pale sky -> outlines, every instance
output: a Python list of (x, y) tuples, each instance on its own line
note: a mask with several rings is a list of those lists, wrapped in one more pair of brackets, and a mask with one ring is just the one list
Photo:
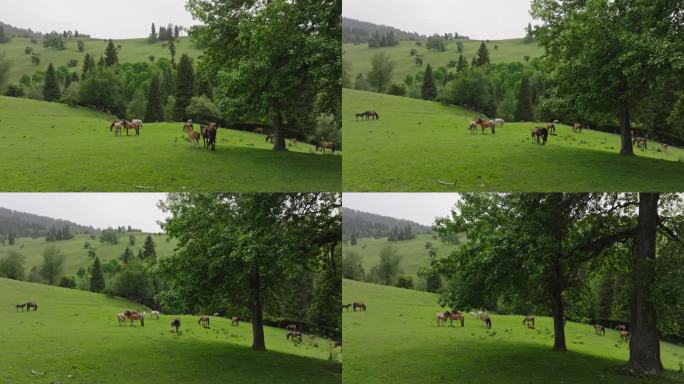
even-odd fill
[(431, 226), (434, 222), (434, 218), (447, 216), (455, 205), (459, 197), (457, 193), (343, 193), (343, 207), (395, 218), (410, 220), (424, 225)]
[(459, 32), (460, 35), (465, 35), (477, 40), (496, 40), (514, 38), (521, 38), (525, 36), (525, 29), (532, 18), (529, 13), (531, 1), (526, 0), (376, 0), (343, 0), (343, 16), (360, 20), (394, 27), (409, 32), (416, 32), (427, 35)]
[(165, 199), (165, 194), (155, 193), (0, 193), (0, 206), (8, 209), (25, 212), (57, 219), (69, 220), (77, 224), (99, 228), (126, 226), (130, 225), (135, 228), (154, 233), (163, 231), (156, 223), (165, 219), (167, 215), (158, 209), (157, 202)]
[(59, 32), (66, 30), (77, 30), (81, 33), (89, 34), (95, 38), (107, 38), (118, 39), (147, 37), (150, 32), (151, 23), (155, 23), (157, 27), (171, 23), (188, 27), (197, 24), (185, 9), (185, 0), (0, 0), (0, 21), (17, 27), (28, 28), (45, 33), (55, 30)]

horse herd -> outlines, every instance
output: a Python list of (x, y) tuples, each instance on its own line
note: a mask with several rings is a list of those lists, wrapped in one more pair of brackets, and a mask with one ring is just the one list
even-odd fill
[(122, 135), (124, 130), (126, 131), (126, 135), (129, 136), (129, 130), (135, 130), (136, 136), (140, 136), (140, 130), (143, 126), (143, 120), (135, 119), (131, 121), (124, 119), (122, 120), (115, 120), (111, 122), (110, 128), (110, 132), (114, 132), (116, 136)]
[[(140, 312), (129, 310), (125, 310), (127, 311), (117, 314), (117, 319), (120, 326), (125, 326), (127, 321), (130, 321), (130, 326), (134, 326), (134, 321), (139, 321), (141, 328), (145, 326), (144, 322), (147, 315), (147, 312)], [(197, 324), (209, 329), (211, 317), (207, 315), (200, 315)], [(174, 330), (178, 334), (181, 324), (181, 318), (175, 318), (171, 323), (172, 330)], [(160, 312), (152, 310), (150, 314), (151, 319), (156, 320), (160, 320)], [(231, 318), (231, 326), (239, 326), (239, 318), (235, 316)], [(215, 313), (214, 316), (218, 318), (219, 313)]]
[(200, 128), (199, 132), (195, 131), (193, 122), (190, 118), (183, 126), (183, 131), (186, 136), (186, 140), (190, 143), (195, 145), (196, 148), (199, 148), (199, 141), (201, 137), (203, 141), (203, 146), (205, 149), (215, 151), (217, 133), (219, 125), (213, 122), (206, 125), (200, 124)]
[[(337, 150), (337, 145), (333, 142), (326, 141), (322, 139), (316, 143), (315, 151), (318, 152), (326, 153), (326, 150), (330, 151), (333, 155)], [(267, 143), (274, 143), (275, 139), (275, 134), (266, 132), (263, 128), (257, 128), (252, 132), (259, 134), (265, 134), (266, 138), (265, 139)], [(298, 147), (299, 141), (297, 138), (291, 138), (288, 146), (293, 147)]]
[(21, 303), (16, 305), (16, 309), (18, 312), (20, 308), (23, 312), (25, 308), (26, 310), (27, 311), (31, 311), (32, 308), (34, 310), (32, 311), (37, 311), (38, 307), (37, 303), (33, 302), (24, 302), (26, 303)]
[(352, 302), (354, 303), (347, 304), (343, 304), (341, 307), (347, 311), (351, 308), (352, 308), (355, 313), (357, 310), (362, 311), (366, 311), (367, 307), (365, 303), (361, 302)]

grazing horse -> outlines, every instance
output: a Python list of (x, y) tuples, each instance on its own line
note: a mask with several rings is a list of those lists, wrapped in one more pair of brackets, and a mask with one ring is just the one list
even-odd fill
[(129, 133), (130, 128), (131, 129), (135, 130), (136, 134), (136, 136), (140, 136), (140, 130), (141, 124), (137, 124), (132, 122), (130, 122), (124, 119), (122, 122), (122, 124), (124, 127), (126, 131), (127, 137)]
[(464, 327), (464, 318), (463, 314), (457, 311), (453, 312), (448, 311), (444, 312), (445, 321), (448, 320), (450, 321), (450, 326), (453, 326), (453, 321), (455, 320), (460, 321), (461, 327)]
[(368, 111), (370, 112), (365, 112), (367, 113), (369, 118), (375, 120), (379, 120), (379, 114), (375, 111)]
[(596, 334), (599, 335), (605, 335), (605, 327), (601, 325), (597, 324), (594, 325), (594, 326)]
[(582, 125), (579, 123), (575, 123), (573, 127), (573, 133), (581, 133), (582, 131)]
[(633, 146), (636, 145), (642, 150), (642, 151), (647, 150), (647, 142), (646, 138), (642, 137), (637, 137), (633, 139)]
[(21, 303), (23, 304), (18, 304), (16, 305), (16, 309), (18, 312), (20, 307), (21, 308), (23, 312), (26, 306), (26, 303)]
[(545, 144), (547, 143), (549, 134), (548, 128), (544, 127), (536, 127), (532, 129), (531, 136), (534, 141), (535, 139), (538, 144), (546, 145)]
[(117, 136), (121, 134), (123, 127), (124, 129), (123, 122), (124, 121), (118, 120), (113, 120), (110, 126), (110, 132), (113, 131)]
[(183, 132), (187, 133), (193, 131), (194, 129), (193, 122), (190, 118), (184, 125), (183, 128)]
[(289, 331), (297, 331), (297, 325), (295, 324), (289, 324), (287, 325), (286, 325), (285, 329)]
[(342, 309), (346, 309), (347, 313), (349, 309), (352, 305), (353, 304), (344, 304), (340, 307), (342, 307)]
[(629, 342), (631, 336), (630, 332), (626, 331), (622, 330), (624, 331), (620, 331), (620, 339), (623, 341)]
[(204, 148), (209, 149), (210, 147), (213, 152), (215, 150), (217, 131), (218, 125), (215, 123), (210, 123), (209, 125), (202, 128), (201, 131), (201, 136), (202, 134)]
[(556, 121), (548, 124), (547, 125), (546, 127), (549, 133), (550, 134), (554, 134), (556, 133), (556, 129), (555, 125), (557, 121), (556, 119)]
[(235, 327), (239, 326), (239, 318), (235, 316), (234, 315), (231, 319), (231, 326), (237, 326)]
[(615, 329), (619, 331), (626, 331), (627, 329), (626, 325), (622, 324), (620, 324), (616, 326)]
[(30, 311), (32, 307), (34, 311), (37, 311), (38, 306), (37, 303), (33, 302), (27, 302), (26, 305), (26, 310), (29, 311)]
[(260, 134), (264, 134), (264, 128), (262, 127), (258, 127), (254, 129), (253, 133)]
[(152, 319), (159, 320), (160, 316), (160, 312), (158, 311), (151, 311), (151, 315)]
[(178, 334), (179, 329), (181, 325), (181, 321), (180, 318), (176, 318), (171, 322), (171, 326), (174, 328), (175, 328), (176, 333)]
[(124, 314), (126, 318), (130, 320), (131, 327), (132, 325), (133, 327), (133, 322), (137, 320), (138, 321), (140, 321), (141, 327), (144, 327), (144, 315), (140, 313), (133, 311), (127, 310)]
[(199, 319), (197, 324), (200, 325), (202, 325), (204, 327), (209, 327), (210, 325), (210, 317), (206, 315), (202, 315)]
[(444, 315), (445, 314), (440, 312), (435, 315), (435, 319), (438, 327), (446, 325), (445, 324), (446, 320)]
[(363, 113), (355, 113), (355, 119), (358, 121), (359, 116), (363, 121), (366, 117), (366, 113), (365, 112)]
[(331, 142), (329, 142), (321, 141), (320, 143), (316, 145), (316, 152), (320, 151), (319, 150), (323, 153), (325, 153), (326, 149), (331, 151), (331, 153), (335, 153), (337, 147), (335, 143)]
[(126, 317), (125, 313), (120, 313), (116, 315), (118, 320), (119, 326), (125, 326), (126, 321)]
[(491, 329), (492, 325), (491, 319), (489, 315), (485, 314), (481, 314), (483, 315), (480, 315), (480, 319), (483, 323), (483, 324), (487, 329)]
[(366, 306), (363, 302), (354, 302), (352, 305), (353, 311), (355, 312), (357, 308), (362, 311), (366, 311), (367, 307)]
[(523, 325), (527, 325), (529, 328), (530, 324), (533, 328), (535, 325), (535, 320), (534, 316), (530, 315), (529, 315), (525, 317), (523, 321)]
[(292, 341), (296, 341), (300, 343), (302, 342), (302, 336), (301, 332), (294, 331), (290, 331), (286, 336), (286, 340), (290, 340), (291, 337)]
[(492, 120), (485, 120), (481, 118), (477, 118), (476, 120), (476, 124), (481, 126), (482, 130), (482, 134), (484, 134), (486, 128), (487, 129), (491, 129), (491, 132), (494, 136), (496, 133), (496, 125), (494, 121)]
[(502, 119), (498, 118), (497, 117), (494, 121), (497, 126), (503, 126), (505, 123), (506, 122)]

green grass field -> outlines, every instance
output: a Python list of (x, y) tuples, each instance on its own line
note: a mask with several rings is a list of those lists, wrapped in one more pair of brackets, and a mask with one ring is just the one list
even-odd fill
[(444, 257), (450, 254), (457, 246), (445, 243), (438, 239), (433, 239), (431, 235), (424, 234), (418, 236), (413, 240), (394, 242), (390, 242), (385, 238), (376, 239), (374, 238), (366, 238), (358, 239), (357, 245), (345, 245), (343, 250), (355, 252), (362, 256), (363, 267), (366, 272), (379, 263), (379, 257), (381, 249), (388, 245), (396, 247), (398, 254), (402, 256), (401, 267), (404, 274), (414, 276), (416, 279), (418, 268), (429, 265), (429, 258), (427, 249), (425, 247), (426, 242), (431, 242), (436, 249), (438, 257)]
[(108, 130), (113, 117), (83, 108), (72, 108), (61, 104), (14, 98), (0, 97), (0, 190), (5, 191), (210, 191), (258, 192), (277, 191), (333, 191), (341, 189), (341, 155), (316, 154), (313, 146), (300, 143), (285, 153), (274, 153), (264, 136), (240, 131), (219, 129), (216, 152), (193, 147), (182, 138), (182, 123), (145, 124), (141, 131), (141, 136), (116, 136)]
[[(343, 182), (345, 191), (415, 191), (501, 191), (506, 192), (527, 191), (627, 191), (642, 190), (679, 191), (684, 189), (684, 150), (671, 147), (667, 154), (655, 151), (660, 148), (657, 142), (649, 142), (649, 151), (635, 150), (636, 157), (619, 156), (619, 135), (587, 130), (575, 135), (569, 126), (558, 125), (558, 136), (550, 136), (546, 147), (531, 141), (530, 130), (536, 123), (508, 123), (497, 130), (497, 135), (468, 134), (468, 124), (477, 114), (459, 107), (447, 106), (434, 102), (345, 89), (343, 93), (343, 113), (345, 160), (343, 166)], [(381, 117), (376, 121), (355, 121), (355, 113), (374, 109)]]
[[(96, 62), (104, 55), (107, 40), (98, 39), (82, 39), (85, 44), (85, 52), (78, 52), (76, 39), (67, 40), (66, 50), (57, 50), (53, 48), (44, 48), (40, 39), (37, 44), (32, 44), (28, 38), (14, 38), (8, 43), (0, 44), (0, 54), (4, 52), (6, 56), (12, 63), (8, 77), (8, 83), (17, 82), (25, 74), (31, 75), (38, 70), (46, 70), (50, 62), (56, 66), (66, 66), (70, 60), (75, 59), (79, 61), (78, 67), (69, 69), (80, 73), (86, 52), (94, 57)], [(115, 46), (122, 45), (119, 54), (120, 63), (135, 62), (149, 62), (149, 56), (155, 56), (155, 59), (164, 58), (170, 59), (170, 54), (168, 48), (163, 48), (161, 42), (149, 44), (146, 39), (129, 39), (125, 40), (114, 40)], [(198, 58), (202, 52), (193, 44), (189, 38), (185, 37), (176, 43), (177, 59), (183, 54), (187, 54), (192, 58)], [(35, 52), (40, 54), (41, 62), (37, 65), (31, 63), (31, 55), (25, 55), (25, 48), (31, 46)]]
[(433, 294), (344, 280), (343, 285), (343, 302), (362, 301), (369, 307), (367, 312), (343, 312), (343, 329), (346, 352), (343, 379), (345, 384), (402, 383), (440, 384), (447, 383), (562, 383), (566, 384), (593, 383), (610, 384), (663, 383), (684, 383), (684, 374), (674, 372), (684, 360), (684, 347), (661, 342), (661, 358), (667, 372), (659, 379), (641, 379), (623, 375), (620, 370), (629, 357), (627, 343), (620, 343), (618, 333), (608, 329), (605, 336), (596, 336), (591, 325), (568, 322), (566, 326), (568, 353), (552, 352), (552, 322), (550, 318), (537, 317), (535, 331), (522, 327), (522, 316), (492, 316), (492, 330), (488, 331), (470, 314), (466, 314), (465, 327), (437, 327), (434, 318), (436, 313), (443, 311), (437, 304), (437, 296)]
[[(96, 250), (96, 254), (102, 262), (112, 259), (118, 259), (128, 246), (136, 256), (139, 249), (143, 247), (147, 233), (132, 233), (136, 239), (134, 247), (129, 245), (128, 234), (119, 235), (119, 244), (114, 245), (101, 243), (96, 239), (91, 239), (89, 235), (75, 235), (73, 239), (64, 241), (48, 242), (43, 238), (17, 238), (14, 246), (0, 246), (0, 257), (4, 256), (10, 251), (16, 251), (22, 254), (25, 258), (24, 266), (27, 274), (33, 266), (40, 266), (43, 262), (43, 253), (46, 247), (53, 245), (59, 248), (62, 254), (66, 255), (63, 272), (65, 276), (75, 275), (80, 267), (87, 268), (92, 266), (93, 260), (88, 255), (88, 250), (84, 248), (84, 242), (89, 242)], [(156, 246), (157, 257), (162, 258), (168, 256), (172, 253), (176, 243), (175, 240), (167, 241), (166, 235), (151, 234)]]
[[(328, 361), (330, 342), (318, 339), (318, 347), (311, 346), (305, 341), (301, 346), (286, 341), (284, 329), (265, 328), (267, 352), (253, 352), (249, 347), (251, 343), (251, 324), (242, 322), (239, 327), (231, 327), (229, 319), (212, 317), (210, 329), (199, 327), (196, 316), (181, 316), (182, 325), (180, 336), (170, 331), (170, 323), (176, 316), (161, 316), (160, 320), (145, 319), (145, 327), (119, 327), (116, 314), (127, 309), (144, 310), (142, 306), (119, 299), (111, 299), (99, 294), (15, 281), (0, 278), (0, 318), (3, 322), (0, 332), (0, 382), (10, 384), (59, 382), (64, 383), (127, 383), (131, 382), (166, 383), (339, 383), (341, 375), (341, 364)], [(16, 312), (15, 304), (34, 300), (39, 306), (37, 312)]]
[[(417, 46), (415, 42), (405, 41), (394, 47), (384, 48), (370, 48), (366, 45), (343, 44), (343, 61), (350, 65), (349, 72), (353, 80), (360, 73), (365, 75), (371, 70), (371, 59), (376, 53), (385, 50), (395, 64), (392, 81), (397, 82), (403, 81), (406, 76), (425, 71), (425, 67), (429, 64), (434, 68), (445, 66), (452, 60), (457, 61), (459, 57), (456, 46), (456, 41), (448, 41), (446, 52), (440, 52), (426, 49), (425, 45)], [(524, 62), (525, 55), (534, 58), (543, 55), (543, 49), (535, 44), (525, 44), (522, 39), (512, 39), (510, 40), (490, 41), (487, 45), (490, 52), (491, 63)], [(470, 65), (472, 59), (476, 54), (481, 44), (480, 40), (461, 40), (464, 45), (464, 56)], [(423, 66), (416, 65), (414, 56), (410, 56), (410, 49), (416, 49), (419, 55), (423, 55)], [(499, 49), (493, 49), (496, 44)]]

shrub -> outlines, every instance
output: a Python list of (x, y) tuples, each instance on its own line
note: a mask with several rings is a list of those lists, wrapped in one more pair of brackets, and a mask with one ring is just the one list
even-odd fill
[(23, 85), (19, 84), (9, 84), (7, 88), (5, 95), (11, 97), (22, 97), (26, 94), (25, 93)]
[(216, 105), (206, 96), (201, 96), (197, 97), (192, 97), (189, 105), (187, 106), (186, 111), (187, 116), (197, 122), (214, 122), (222, 120), (220, 111)]

